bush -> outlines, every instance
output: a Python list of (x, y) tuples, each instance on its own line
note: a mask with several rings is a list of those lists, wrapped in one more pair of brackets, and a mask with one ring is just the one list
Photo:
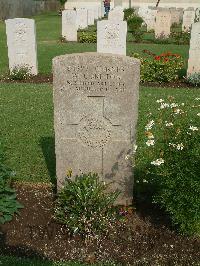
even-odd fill
[(131, 15), (133, 16), (128, 17), (127, 23), (130, 31), (131, 31), (132, 34), (135, 39), (136, 42), (140, 42), (143, 38), (144, 33), (142, 29), (143, 18), (142, 20), (142, 18), (135, 15)]
[(135, 15), (135, 9), (133, 8), (128, 8), (124, 10), (124, 19), (127, 20), (131, 17)]
[(200, 169), (200, 159), (199, 155), (200, 145), (200, 130), (199, 126), (200, 114), (200, 106), (198, 102), (200, 98), (196, 98), (193, 106), (188, 106), (184, 103), (176, 103), (173, 97), (169, 97), (168, 100), (158, 99), (156, 104), (158, 105), (155, 112), (148, 117), (145, 129), (143, 143), (138, 149), (141, 152), (146, 155), (147, 162), (144, 162), (142, 179), (138, 179), (136, 183), (137, 187), (136, 191), (150, 191), (152, 194), (152, 200), (166, 210), (169, 214), (174, 224), (179, 226), (181, 233), (200, 235), (200, 181), (199, 177)]
[(79, 37), (79, 42), (82, 43), (96, 43), (97, 41), (97, 35), (98, 34), (94, 33), (80, 32)]
[(98, 175), (89, 173), (88, 175), (84, 174), (80, 176), (76, 176), (75, 181), (73, 181), (69, 178), (67, 178), (66, 183), (64, 187), (58, 195), (58, 197), (55, 212), (55, 216), (58, 221), (66, 225), (71, 233), (78, 233), (82, 235), (87, 238), (99, 233), (107, 229), (110, 224), (115, 220), (116, 214), (116, 208), (112, 207), (119, 194), (120, 193), (116, 191), (108, 194), (107, 190), (109, 185), (107, 185), (100, 181)]
[(9, 78), (13, 80), (24, 80), (28, 79), (32, 76), (31, 72), (31, 68), (29, 66), (23, 65), (25, 66), (15, 66), (12, 70), (9, 75)]
[(147, 55), (144, 57), (142, 57), (137, 54), (132, 55), (138, 58), (141, 60), (141, 77), (140, 77), (142, 82), (171, 82), (177, 80), (179, 76), (179, 71), (182, 69), (183, 65), (183, 61), (180, 55), (171, 53), (172, 52), (163, 53), (159, 55), (154, 54), (147, 50), (142, 51)]
[(174, 39), (173, 43), (180, 45), (181, 44), (189, 44), (190, 40), (190, 34), (187, 32), (172, 32), (170, 36), (170, 37)]
[(192, 85), (195, 86), (200, 86), (200, 73), (196, 73), (189, 75), (187, 78), (187, 82)]
[(10, 187), (10, 180), (12, 173), (4, 164), (4, 160), (3, 153), (2, 144), (0, 141), (0, 224), (3, 224), (12, 220), (12, 218), (15, 213), (19, 213), (18, 210), (19, 209), (23, 207), (16, 199), (16, 195), (15, 190)]

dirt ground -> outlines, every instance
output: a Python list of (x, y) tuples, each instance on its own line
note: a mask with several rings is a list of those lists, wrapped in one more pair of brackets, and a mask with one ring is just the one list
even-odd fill
[(17, 192), (18, 200), (24, 205), (24, 209), (20, 210), (20, 215), (16, 215), (12, 221), (0, 227), (0, 253), (7, 255), (12, 255), (31, 258), (36, 257), (43, 259), (54, 260), (73, 260), (90, 263), (110, 261), (124, 265), (185, 265), (200, 265), (200, 239), (182, 236), (170, 228), (168, 220), (155, 209), (145, 206), (138, 206), (136, 211), (126, 217), (126, 222), (116, 224), (116, 226), (110, 230), (108, 234), (104, 235), (87, 245), (82, 238), (78, 236), (74, 237), (69, 236), (65, 227), (56, 223), (53, 217), (54, 200), (55, 196), (52, 189), (49, 185), (23, 184), (24, 183), (15, 185)]

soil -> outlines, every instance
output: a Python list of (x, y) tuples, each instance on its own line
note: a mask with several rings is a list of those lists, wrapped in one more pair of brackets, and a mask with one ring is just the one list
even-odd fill
[[(7, 77), (1, 78), (0, 79), (0, 83), (33, 83), (37, 84), (44, 83), (48, 83), (52, 84), (53, 82), (53, 76), (51, 73), (50, 75), (38, 74), (39, 75), (23, 80), (12, 80)], [(141, 83), (142, 86), (147, 87), (159, 87), (164, 88), (162, 87), (179, 88), (199, 88), (189, 84), (183, 80), (179, 80), (175, 82), (164, 83), (154, 82)]]
[(65, 227), (57, 223), (53, 218), (53, 212), (55, 196), (51, 187), (45, 184), (30, 184), (22, 183), (14, 185), (17, 191), (18, 199), (24, 206), (19, 215), (15, 215), (12, 221), (0, 227), (0, 254), (24, 257), (52, 260), (75, 260), (92, 264), (97, 262), (110, 261), (124, 265), (148, 265), (152, 266), (159, 265), (185, 265), (200, 265), (200, 239), (183, 236), (172, 230), (169, 225), (168, 220), (161, 213), (149, 206), (138, 206), (137, 210), (128, 215), (124, 223), (118, 223), (111, 229), (107, 235), (103, 235), (90, 243), (85, 243), (81, 237), (73, 237), (68, 235)]

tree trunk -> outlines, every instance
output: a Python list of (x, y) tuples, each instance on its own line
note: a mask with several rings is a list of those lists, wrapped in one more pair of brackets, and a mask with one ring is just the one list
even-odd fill
[(157, 6), (158, 8), (158, 6), (160, 2), (160, 0), (157, 0), (156, 8)]

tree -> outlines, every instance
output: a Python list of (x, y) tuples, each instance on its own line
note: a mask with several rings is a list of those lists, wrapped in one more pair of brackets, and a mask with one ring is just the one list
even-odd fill
[(158, 6), (160, 2), (160, 0), (157, 0), (156, 8), (157, 6), (158, 8)]

